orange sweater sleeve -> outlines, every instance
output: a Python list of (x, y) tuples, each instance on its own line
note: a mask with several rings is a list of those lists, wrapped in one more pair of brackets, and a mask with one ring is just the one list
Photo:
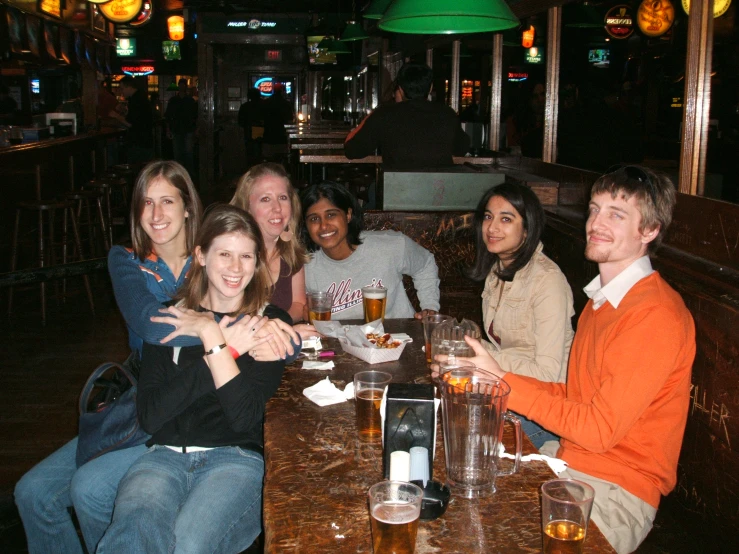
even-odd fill
[[(684, 379), (685, 375), (676, 375), (675, 369), (685, 364), (678, 363), (692, 343), (693, 354), (695, 349), (694, 333), (691, 320), (689, 325), (672, 310), (653, 305), (644, 310), (637, 310), (626, 316), (612, 329), (611, 336), (597, 336), (596, 326), (582, 320), (576, 341), (581, 343), (573, 350), (569, 365), (568, 394), (562, 390), (523, 376), (509, 375), (505, 378), (512, 390), (508, 408), (523, 414), (553, 432), (587, 450), (596, 453), (605, 452), (621, 441), (650, 406), (668, 400), (660, 396), (674, 394), (674, 386), (665, 386), (672, 381)], [(585, 315), (595, 319), (601, 315), (596, 312)], [(610, 305), (604, 305), (601, 309), (614, 310)], [(675, 424), (678, 421), (666, 421), (664, 425)], [(582, 328), (586, 336), (579, 334)], [(592, 310), (590, 303), (585, 309)]]

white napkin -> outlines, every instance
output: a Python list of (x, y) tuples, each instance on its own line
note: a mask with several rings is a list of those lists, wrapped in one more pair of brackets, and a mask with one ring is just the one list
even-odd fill
[(353, 381), (348, 383), (343, 391), (346, 399), (350, 400), (354, 399), (354, 386)]
[(312, 349), (317, 351), (322, 349), (322, 345), (320, 337), (310, 337), (302, 341), (302, 350)]
[[(541, 454), (529, 454), (521, 457), (521, 462), (538, 461), (544, 461), (557, 476), (566, 469), (568, 465), (566, 461), (556, 458)], [(505, 452), (505, 448), (503, 444), (499, 444), (499, 456), (502, 458), (515, 459), (515, 456)]]
[(339, 389), (326, 376), (326, 378), (318, 382), (314, 385), (303, 390), (303, 394), (309, 399), (320, 406), (328, 406), (334, 404), (345, 402), (346, 400), (344, 393)]
[(322, 362), (318, 361), (303, 361), (302, 369), (328, 370), (335, 368), (333, 361)]

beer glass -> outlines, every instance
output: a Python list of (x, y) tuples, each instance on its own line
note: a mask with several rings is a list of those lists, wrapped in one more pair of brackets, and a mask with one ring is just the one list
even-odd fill
[(383, 481), (372, 486), (369, 491), (369, 502), (371, 529), (374, 554), (410, 554), (414, 553), (423, 496), (423, 492), (421, 488), (411, 483), (394, 481)]
[(543, 483), (542, 488), (542, 516), (543, 553), (548, 554), (562, 553), (575, 554), (582, 553), (594, 497), (595, 493), (593, 488), (586, 483), (572, 479), (554, 479)]
[(331, 311), (333, 303), (333, 293), (329, 292), (307, 292), (306, 295), (309, 314), (309, 320), (312, 325), (316, 321), (329, 321), (331, 318)]
[(368, 323), (380, 319), (384, 320), (386, 308), (387, 296), (387, 288), (380, 286), (367, 286), (362, 288), (363, 301), (365, 322)]
[(384, 390), (393, 377), (390, 373), (378, 371), (365, 371), (354, 374), (354, 393), (356, 405), (357, 426), (361, 440), (372, 440), (381, 437), (381, 425), (380, 406)]
[(432, 348), (431, 344), (432, 340), (432, 334), (438, 325), (444, 322), (453, 319), (449, 316), (438, 314), (427, 315), (422, 318), (424, 331), (425, 345), (426, 358), (427, 364), (431, 364), (433, 360), (432, 355)]

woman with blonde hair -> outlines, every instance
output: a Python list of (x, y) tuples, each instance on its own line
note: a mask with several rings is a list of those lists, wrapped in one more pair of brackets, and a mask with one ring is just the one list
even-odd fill
[(262, 431), (266, 401), (277, 391), (285, 364), (284, 360), (258, 361), (252, 356), (236, 356), (225, 332), (230, 321), (242, 322), (252, 333), (236, 350), (252, 352), (270, 339), (259, 331), (267, 324), (265, 316), (288, 322), (290, 317), (282, 310), (268, 304), (269, 278), (261, 232), (253, 218), (241, 209), (223, 204), (209, 209), (197, 239), (189, 281), (178, 293), (176, 306), (168, 312), (202, 342), (190, 348), (144, 343), (137, 401), (139, 421), (152, 436), (147, 443), (150, 449), (133, 464), (120, 483), (112, 521), (96, 552), (207, 552), (238, 553), (248, 547), (261, 531), (261, 499), (264, 468)]
[[(268, 162), (254, 166), (240, 179), (230, 204), (243, 209), (253, 216), (260, 228), (266, 249), (266, 263), (269, 270), (271, 291), (271, 303), (287, 311), (295, 323), (304, 320), (306, 302), (304, 265), (308, 258), (304, 247), (300, 241), (301, 209), (300, 201), (287, 173), (282, 165)], [(316, 333), (312, 325), (296, 325), (296, 330), (303, 335)]]

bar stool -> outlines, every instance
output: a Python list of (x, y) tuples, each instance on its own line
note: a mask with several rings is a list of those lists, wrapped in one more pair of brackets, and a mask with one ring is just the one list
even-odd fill
[[(102, 254), (106, 253), (110, 247), (108, 240), (108, 234), (102, 207), (103, 193), (99, 190), (78, 190), (80, 191), (69, 192), (65, 194), (65, 199), (75, 203), (77, 221), (80, 231), (83, 227), (87, 227), (87, 233), (89, 244), (91, 257), (100, 252), (97, 234), (95, 227), (99, 224), (100, 236), (102, 239), (103, 247)], [(94, 202), (96, 206), (95, 216), (93, 216), (90, 202)], [(82, 218), (83, 208), (86, 217), (84, 222)]]
[[(75, 244), (80, 262), (84, 260), (74, 208), (75, 204), (70, 201), (26, 201), (16, 203), (16, 213), (11, 250), (10, 272), (15, 272), (17, 263), (18, 244), (21, 215), (24, 211), (37, 215), (38, 229), (38, 257), (39, 267), (46, 267), (47, 255), (53, 267), (56, 263), (54, 228), (55, 215), (61, 210), (63, 220), (61, 241), (62, 251), (62, 263), (66, 263), (68, 258), (67, 223), (71, 221)], [(46, 284), (42, 281), (40, 285), (42, 321), (43, 326), (46, 322)], [(87, 275), (83, 275), (84, 282), (89, 303), (94, 315), (94, 303), (92, 293)], [(13, 287), (9, 287), (8, 306), (8, 316), (12, 315)], [(44, 229), (44, 217), (45, 213), (48, 221), (48, 242)], [(64, 292), (66, 292), (66, 278), (64, 284)]]
[[(119, 191), (123, 198), (122, 205), (127, 212), (128, 204), (128, 182), (125, 178), (117, 176), (110, 177), (106, 176), (98, 179), (94, 179), (87, 182), (82, 185), (82, 190), (97, 190), (101, 192), (105, 202), (106, 227), (108, 231), (108, 244), (113, 245), (113, 227), (114, 223), (111, 198), (111, 193), (114, 188)], [(125, 216), (123, 223), (125, 227)]]

